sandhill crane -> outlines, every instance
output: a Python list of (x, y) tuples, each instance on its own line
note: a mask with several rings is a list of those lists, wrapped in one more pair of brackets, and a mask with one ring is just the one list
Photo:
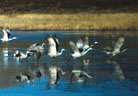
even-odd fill
[(29, 47), (27, 51), (30, 52), (30, 55), (34, 55), (37, 60), (39, 60), (41, 56), (41, 55), (45, 54), (45, 46), (44, 48), (45, 44), (46, 43), (42, 43), (41, 46), (39, 43), (35, 43), (33, 44)]
[(22, 52), (18, 50), (15, 50), (17, 51), (13, 54), (14, 56), (15, 57), (19, 60), (24, 60), (28, 58), (28, 55), (29, 57), (31, 53), (28, 51), (25, 53)]
[(63, 51), (65, 51), (65, 49), (61, 49), (61, 52), (58, 52), (59, 44), (58, 37), (57, 39), (56, 35), (52, 36), (48, 36), (47, 41), (48, 39), (48, 46), (49, 44), (48, 48), (49, 46), (48, 51), (48, 55), (51, 57), (56, 57), (62, 55)]
[(76, 58), (78, 58), (85, 55), (89, 50), (92, 50), (92, 48), (89, 48), (84, 51), (81, 52), (78, 47), (77, 47), (73, 41), (70, 41), (70, 43), (69, 41), (70, 47), (72, 51), (72, 52), (71, 56), (75, 59)]
[(3, 42), (7, 42), (18, 38), (15, 37), (9, 38), (11, 34), (10, 30), (3, 28), (5, 29), (2, 29), (3, 34), (3, 38), (1, 39)]
[(87, 36), (83, 36), (82, 38), (78, 39), (78, 42), (77, 40), (76, 45), (80, 52), (85, 51), (89, 48), (93, 46), (95, 46), (93, 45), (98, 43), (96, 40), (93, 44), (89, 45), (89, 40)]
[(120, 49), (124, 43), (124, 37), (119, 37), (117, 41), (114, 43), (113, 44), (113, 45), (104, 49), (104, 52), (108, 55), (116, 56), (114, 55), (125, 52), (127, 49), (122, 50), (121, 52)]

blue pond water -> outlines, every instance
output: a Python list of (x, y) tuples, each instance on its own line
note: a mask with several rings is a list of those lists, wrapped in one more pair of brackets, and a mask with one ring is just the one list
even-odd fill
[[(106, 31), (108, 32), (88, 31), (84, 32), (80, 31), (12, 31), (11, 37), (17, 37), (17, 39), (6, 43), (1, 42), (0, 51), (0, 96), (58, 96), (62, 96), (60, 95), (67, 96), (138, 96), (138, 36), (137, 32), (116, 32)], [(48, 49), (46, 44), (46, 54), (42, 56), (38, 62), (33, 56), (32, 56), (27, 59), (27, 61), (17, 61), (13, 55), (16, 50), (23, 51), (21, 52), (26, 52), (27, 48), (32, 44), (37, 42), (41, 43), (43, 42), (47, 42), (46, 37), (46, 33), (51, 35), (56, 34), (59, 39), (60, 44), (59, 49), (65, 48), (66, 50), (61, 56), (54, 58), (50, 58), (47, 54)], [(76, 42), (82, 35), (87, 35), (89, 38), (89, 43), (91, 44), (96, 41), (99, 43), (92, 47), (96, 50), (89, 51), (84, 57), (75, 59), (71, 58), (71, 51), (69, 45), (69, 41), (73, 41)], [(109, 45), (111, 40), (109, 36), (115, 39), (122, 34), (125, 39), (124, 46), (123, 44), (122, 49), (127, 48), (126, 52), (119, 54), (113, 57), (107, 55), (103, 52), (103, 48)], [(50, 80), (49, 73), (48, 71), (51, 66), (55, 66), (61, 68), (67, 74), (63, 75), (59, 74), (59, 79), (57, 84), (49, 84)], [(34, 81), (30, 83), (24, 82), (16, 82), (15, 76), (23, 72), (30, 74), (34, 79)], [(83, 77), (84, 81), (79, 83), (75, 76), (73, 77), (71, 70), (83, 70), (94, 78), (89, 78), (86, 76)], [(34, 76), (33, 73), (40, 68), (43, 73), (40, 78)], [(84, 60), (89, 60), (89, 64), (84, 64)], [(0, 38), (3, 36), (0, 34)]]

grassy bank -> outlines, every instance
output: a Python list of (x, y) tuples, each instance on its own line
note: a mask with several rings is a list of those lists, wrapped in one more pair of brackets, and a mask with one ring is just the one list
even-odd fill
[(0, 15), (0, 28), (7, 27), (13, 30), (138, 30), (138, 13), (100, 13), (96, 14), (84, 13), (78, 13), (74, 14), (16, 14), (4, 15)]

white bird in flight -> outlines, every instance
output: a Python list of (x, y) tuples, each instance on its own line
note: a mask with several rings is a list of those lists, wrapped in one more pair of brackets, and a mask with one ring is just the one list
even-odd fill
[(15, 37), (9, 38), (11, 34), (10, 30), (9, 30), (5, 28), (3, 29), (2, 30), (3, 34), (3, 38), (1, 39), (3, 42), (7, 42), (18, 38)]
[(48, 51), (48, 55), (51, 57), (55, 57), (60, 56), (63, 52), (64, 50), (65, 52), (65, 49), (61, 49), (61, 51), (60, 53), (58, 49), (59, 45), (59, 42), (57, 37), (55, 36), (57, 35), (51, 36), (48, 35), (48, 38), (47, 38), (49, 46)]
[(114, 55), (125, 52), (127, 49), (121, 50), (123, 51), (120, 50), (124, 43), (124, 37), (119, 37), (117, 41), (110, 47), (108, 48), (109, 47), (104, 48), (104, 52), (108, 55), (116, 56)]
[(80, 51), (79, 49), (73, 41), (70, 41), (70, 43), (69, 41), (70, 47), (72, 51), (72, 52), (71, 56), (75, 59), (76, 58), (78, 58), (85, 55), (89, 50), (93, 50), (92, 49), (91, 47), (87, 49), (84, 51)]

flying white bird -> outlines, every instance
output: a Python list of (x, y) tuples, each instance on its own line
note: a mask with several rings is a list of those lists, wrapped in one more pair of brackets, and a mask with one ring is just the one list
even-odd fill
[(85, 51), (89, 48), (95, 46), (93, 45), (98, 43), (96, 40), (93, 44), (89, 45), (89, 40), (87, 36), (83, 36), (82, 38), (78, 39), (78, 42), (77, 40), (76, 45), (80, 52)]
[(45, 54), (45, 46), (44, 48), (45, 44), (46, 43), (42, 43), (41, 45), (37, 43), (33, 44), (29, 47), (27, 51), (30, 52), (30, 55), (34, 55), (37, 60), (39, 60), (42, 54)]
[(3, 42), (7, 42), (18, 38), (15, 37), (9, 38), (11, 34), (10, 30), (3, 28), (5, 29), (2, 29), (3, 34), (3, 38), (1, 39)]
[(48, 46), (49, 44), (48, 48), (49, 46), (48, 51), (48, 55), (51, 57), (56, 57), (62, 55), (63, 51), (65, 51), (65, 49), (61, 49), (61, 52), (58, 52), (59, 44), (58, 37), (57, 39), (56, 35), (52, 36), (48, 36), (47, 41), (48, 39)]
[(127, 49), (125, 49), (121, 51), (120, 50), (124, 43), (124, 38), (123, 37), (119, 37), (117, 41), (115, 43), (114, 42), (112, 46), (104, 48), (104, 52), (108, 55), (116, 56), (114, 55), (125, 52)]
[(78, 58), (85, 55), (88, 51), (92, 50), (92, 48), (91, 47), (83, 51), (80, 51), (78, 47), (77, 47), (73, 41), (70, 41), (70, 43), (69, 41), (70, 47), (72, 51), (72, 52), (71, 56), (75, 59), (76, 58)]
[(29, 57), (31, 53), (28, 51), (25, 53), (24, 53), (20, 51), (16, 50), (16, 52), (12, 55), (15, 55), (13, 56), (17, 58), (16, 59), (20, 60), (24, 60), (28, 58), (28, 55)]

